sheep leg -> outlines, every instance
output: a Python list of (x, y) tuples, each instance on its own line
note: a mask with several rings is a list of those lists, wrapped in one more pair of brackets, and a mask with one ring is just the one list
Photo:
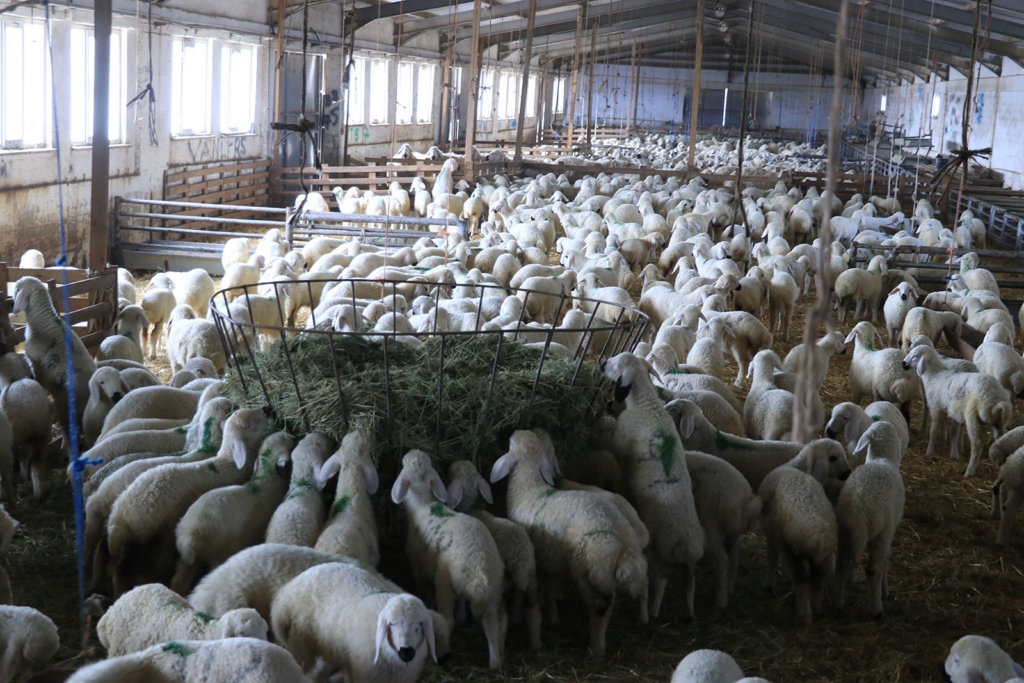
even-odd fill
[(445, 618), (450, 628), (454, 628), (455, 618), (454, 614), (456, 596), (454, 590), (450, 574), (443, 566), (438, 566), (434, 584), (435, 588), (435, 599), (437, 607), (437, 611)]
[(879, 619), (883, 616), (882, 595), (882, 585), (885, 574), (887, 552), (882, 539), (876, 539), (869, 551), (868, 564), (866, 570), (866, 576), (868, 583), (870, 607), (873, 618)]
[(30, 465), (34, 499), (40, 500), (44, 493), (44, 484), (46, 473), (46, 463), (47, 445), (44, 440), (40, 439), (31, 444), (31, 465)]
[(109, 569), (110, 555), (106, 542), (102, 542), (95, 547), (92, 559), (92, 571), (90, 589), (94, 592), (102, 592), (107, 582)]
[(925, 455), (928, 456), (932, 456), (934, 452), (934, 447), (935, 443), (943, 416), (943, 411), (937, 405), (930, 417), (929, 440)]
[(727, 590), (727, 594), (730, 595), (734, 594), (740, 556), (738, 539), (727, 539), (726, 543), (728, 556)]
[(970, 477), (974, 476), (983, 449), (982, 436), (982, 425), (978, 420), (972, 417), (968, 417), (967, 422), (967, 432), (970, 443), (971, 451), (971, 455), (965, 477)]
[(474, 605), (474, 612), (480, 611), (482, 623), (488, 643), (489, 659), (489, 668), (494, 669), (501, 668), (502, 653), (504, 646), (504, 638), (502, 632), (502, 618), (500, 612), (504, 606), (499, 596), (486, 605)]
[(601, 658), (605, 655), (606, 647), (606, 632), (614, 604), (614, 594), (604, 595), (596, 591), (586, 583), (581, 583), (580, 591), (590, 613), (590, 647), (592, 655), (596, 658)]
[(992, 487), (992, 493), (990, 517), (997, 520), (1001, 518), (1001, 488), (1003, 484), (1002, 478), (1000, 476), (994, 483)]
[(854, 316), (854, 320), (858, 320), (861, 318), (862, 310), (862, 306), (864, 302), (862, 299), (856, 299), (855, 301), (856, 303)]
[(777, 594), (777, 572), (779, 557), (779, 549), (774, 537), (771, 537), (766, 534), (766, 573), (763, 583), (763, 587), (765, 591), (773, 594)]
[(1000, 492), (1001, 508), (1001, 516), (1000, 523), (997, 535), (997, 545), (1004, 546), (1009, 544), (1010, 538), (1010, 531), (1019, 507), (1024, 500), (1019, 492), (1015, 490), (1006, 491), (1004, 487)]
[(695, 566), (691, 564), (683, 564), (682, 569), (684, 586), (686, 590), (687, 608), (687, 612), (686, 621), (691, 621), (695, 620), (694, 600), (695, 596)]
[(715, 599), (713, 616), (718, 616), (720, 612), (726, 608), (728, 603), (729, 585), (730, 558), (724, 546), (723, 540), (718, 533), (715, 538), (708, 538), (711, 530), (706, 530), (705, 547), (705, 557), (711, 565), (711, 571), (715, 578)]
[(790, 571), (793, 583), (793, 591), (796, 602), (796, 621), (798, 625), (810, 626), (812, 618), (811, 591), (810, 577), (804, 559), (796, 556), (786, 547), (782, 545), (780, 555), (784, 564)]
[(810, 561), (809, 593), (812, 610), (816, 611), (820, 611), (824, 596), (825, 579), (828, 572), (827, 567), (828, 559), (825, 564), (820, 564)]
[(657, 619), (667, 583), (667, 574), (665, 565), (659, 560), (652, 555), (648, 555), (649, 577), (649, 615), (650, 619)]
[(541, 583), (543, 592), (545, 605), (547, 609), (547, 621), (554, 625), (558, 625), (560, 621), (557, 603), (558, 592), (556, 578), (549, 576), (543, 579)]
[(950, 459), (956, 461), (961, 460), (959, 450), (962, 426), (960, 423), (956, 423), (956, 426), (954, 430), (953, 436), (950, 440)]
[(542, 649), (541, 635), (540, 637), (542, 616), (538, 592), (538, 584), (536, 576), (533, 576), (526, 592), (527, 598), (526, 619), (529, 635), (531, 651), (538, 651)]

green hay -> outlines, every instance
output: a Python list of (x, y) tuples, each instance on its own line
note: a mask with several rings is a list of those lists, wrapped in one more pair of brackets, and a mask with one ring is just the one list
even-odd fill
[[(492, 395), (488, 401), (489, 383), (498, 342), (496, 335), (455, 336), (429, 339), (418, 349), (394, 340), (387, 343), (388, 388), (386, 392), (384, 344), (361, 337), (335, 335), (332, 340), (324, 335), (305, 335), (287, 339), (287, 353), (281, 341), (256, 354), (256, 368), (248, 358), (228, 373), (226, 395), (240, 406), (259, 406), (266, 402), (257, 374), (262, 377), (281, 425), (294, 435), (319, 430), (339, 442), (347, 432), (360, 427), (371, 437), (374, 460), (384, 473), (397, 473), (402, 455), (417, 447), (432, 455), (439, 468), (456, 459), (471, 459), (485, 474), (503, 452), (514, 429), (541, 427), (551, 434), (560, 458), (569, 459), (583, 454), (608, 401), (610, 385), (603, 383), (596, 364), (584, 362), (572, 387), (576, 363), (548, 356), (545, 361), (531, 412), (529, 405), (541, 351), (503, 340)], [(443, 354), (444, 369), (438, 421), (438, 376)], [(339, 398), (334, 366), (341, 381), (344, 403)], [(393, 420), (387, 419), (388, 395)], [(245, 388), (239, 378), (239, 369), (246, 380)], [(296, 395), (296, 382), (303, 401)]]

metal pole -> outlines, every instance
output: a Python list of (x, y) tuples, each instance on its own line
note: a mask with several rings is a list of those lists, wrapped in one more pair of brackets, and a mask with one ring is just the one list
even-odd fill
[(703, 37), (706, 0), (698, 0), (695, 60), (694, 75), (691, 99), (690, 136), (688, 154), (688, 170), (693, 168), (695, 156), (695, 147), (697, 135), (700, 94), (700, 87), (703, 53)]
[(628, 85), (628, 97), (626, 115), (626, 132), (627, 138), (630, 137), (633, 124), (632, 112), (633, 104), (634, 72), (636, 64), (637, 52), (636, 44), (632, 43), (631, 58)]
[(580, 45), (585, 8), (585, 4), (581, 4), (578, 9), (577, 25), (575, 39), (573, 58), (571, 89), (571, 97), (569, 105), (568, 144), (569, 148), (572, 148), (574, 140), (574, 121), (580, 61)]
[(474, 178), (474, 167), (473, 150), (475, 142), (477, 119), (477, 103), (479, 95), (481, 53), (480, 30), (481, 0), (474, 0), (473, 15), (473, 27), (471, 47), (469, 100), (465, 152), (465, 178), (468, 182), (472, 182)]
[(593, 124), (593, 97), (594, 75), (596, 60), (596, 37), (597, 25), (596, 21), (592, 27), (591, 46), (590, 51), (588, 93), (587, 97), (588, 101), (587, 120), (586, 145), (588, 150), (590, 149), (592, 140)]
[[(282, 122), (284, 52), (284, 42), (286, 7), (286, 0), (277, 0), (277, 44), (275, 88), (274, 122)], [(275, 169), (280, 169), (280, 153), (281, 131), (274, 131), (273, 165)]]
[(88, 267), (93, 271), (105, 269), (108, 260), (109, 226), (109, 136), (110, 50), (112, 26), (112, 0), (96, 0), (94, 12), (94, 84), (91, 199), (91, 216)]
[(518, 114), (516, 143), (514, 157), (514, 163), (520, 163), (522, 156), (522, 147), (524, 132), (525, 113), (530, 71), (530, 64), (532, 57), (532, 46), (536, 12), (537, 0), (530, 0), (526, 42), (524, 48), (524, 59), (520, 95), (520, 105)]
[(636, 71), (633, 87), (634, 92), (633, 96), (632, 115), (634, 128), (639, 128), (638, 115), (638, 111), (640, 90), (641, 65), (640, 61), (642, 53), (642, 45), (635, 45), (637, 58)]

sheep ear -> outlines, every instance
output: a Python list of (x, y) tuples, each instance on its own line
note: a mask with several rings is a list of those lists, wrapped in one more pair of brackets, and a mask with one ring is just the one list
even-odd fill
[(491, 483), (496, 482), (506, 477), (512, 469), (515, 463), (511, 453), (507, 453), (499, 458), (493, 465), (490, 477)]
[(447, 501), (447, 490), (439, 476), (435, 473), (430, 476), (429, 483), (432, 492), (436, 499), (443, 503)]
[(401, 473), (396, 480), (392, 488), (391, 495), (392, 499), (395, 504), (401, 504), (404, 500), (408, 492), (410, 485), (409, 480)]
[(884, 348), (885, 344), (882, 339), (879, 332), (876, 330), (874, 334), (874, 338), (877, 343), (879, 348)]
[(428, 613), (428, 618), (423, 622), (421, 622), (424, 633), (424, 637), (427, 644), (429, 653), (434, 662), (437, 663), (436, 644), (436, 640), (433, 620)]
[(120, 378), (120, 387), (122, 394), (127, 395), (131, 390), (130, 386), (127, 383), (123, 378)]
[(855, 435), (855, 426), (852, 420), (849, 420), (846, 424), (844, 430), (844, 437), (848, 444), (852, 442), (853, 438)]
[(866, 456), (870, 445), (870, 436), (866, 433), (861, 436), (853, 450), (853, 455), (857, 457), (858, 461), (862, 462), (866, 462), (867, 458)]
[(552, 468), (550, 462), (545, 458), (540, 461), (538, 468), (543, 480), (550, 486), (554, 487), (554, 477)]
[(813, 458), (812, 461), (810, 475), (820, 483), (824, 484), (828, 477), (829, 463), (827, 459), (823, 458)]
[(320, 467), (314, 469), (314, 478), (317, 489), (322, 491), (325, 487), (328, 481), (340, 471), (340, 463), (337, 458), (331, 457)]
[(678, 429), (681, 437), (685, 439), (690, 437), (694, 431), (695, 423), (694, 415), (689, 411), (685, 411), (680, 417), (678, 423)]
[(856, 339), (857, 335), (856, 329), (852, 330), (844, 340), (844, 344), (848, 344)]
[(375, 467), (371, 464), (365, 464), (362, 468), (364, 483), (369, 494), (374, 495), (377, 491), (379, 487), (379, 476)]
[[(621, 376), (615, 380), (614, 396), (614, 400), (619, 403), (625, 402), (631, 390), (631, 384), (623, 385)], [(494, 480), (492, 476), (492, 481)]]
[(245, 467), (247, 461), (248, 455), (245, 443), (240, 438), (234, 441), (232, 450), (233, 458), (237, 468), (241, 470)]
[(94, 404), (99, 403), (101, 396), (100, 387), (98, 382), (90, 382), (89, 386), (90, 388), (90, 402)]
[(455, 479), (448, 485), (447, 494), (447, 505), (452, 509), (456, 509), (463, 498), (464, 492), (464, 485), (459, 479)]
[(490, 485), (482, 477), (478, 479), (477, 485), (478, 491), (482, 497), (486, 500), (488, 504), (493, 504), (493, 497)]
[(374, 664), (378, 663), (381, 656), (381, 652), (386, 642), (389, 625), (387, 618), (388, 610), (382, 610), (378, 617), (378, 621), (376, 630), (375, 645), (375, 651)]
[(922, 352), (917, 362), (917, 373), (921, 376), (927, 369), (928, 354)]
[(892, 290), (889, 294), (891, 296), (899, 293), (899, 288), (898, 286)]
[(662, 381), (662, 378), (656, 369), (652, 365), (650, 362), (645, 359), (641, 358), (642, 361), (645, 365), (647, 369), (649, 374), (652, 375), (660, 381)]

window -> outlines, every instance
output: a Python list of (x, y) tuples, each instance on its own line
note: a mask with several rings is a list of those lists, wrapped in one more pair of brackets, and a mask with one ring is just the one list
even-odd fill
[[(77, 145), (92, 145), (93, 86), (93, 73), (95, 66), (95, 47), (92, 28), (76, 27), (71, 29), (71, 143)], [(125, 141), (124, 129), (125, 115), (124, 93), (125, 75), (124, 41), (120, 31), (114, 29), (110, 34), (110, 105), (107, 139), (115, 143)]]
[(482, 71), (480, 77), (478, 106), (477, 115), (478, 119), (488, 119), (492, 117), (493, 103), (493, 95), (495, 75), (494, 70), (487, 69)]
[(724, 92), (723, 107), (722, 124), (723, 128), (726, 125), (727, 117), (729, 90), (728, 88), (725, 88)]
[(553, 114), (561, 114), (565, 112), (566, 92), (566, 77), (560, 77), (555, 79), (553, 85), (552, 108)]
[(173, 86), (172, 109), (172, 135), (183, 136), (208, 135), (211, 131), (212, 67), (211, 62), (212, 52), (209, 40), (178, 37), (173, 40), (172, 51), (172, 80)]
[(882, 95), (881, 98), (879, 111), (881, 112), (885, 112), (887, 108), (887, 95)]
[(361, 57), (356, 57), (352, 61), (348, 77), (348, 109), (347, 120), (350, 125), (361, 125), (365, 124), (366, 60)]
[(536, 117), (536, 105), (537, 83), (537, 78), (535, 75), (531, 75), (528, 80), (528, 85), (526, 103), (526, 111), (525, 115), (528, 117)]
[(939, 117), (941, 106), (941, 96), (936, 93), (933, 97), (931, 112), (931, 118), (936, 119)]
[(500, 83), (498, 106), (498, 117), (507, 119), (516, 118), (518, 106), (518, 80), (515, 74), (511, 73), (502, 73)]
[(435, 74), (435, 68), (433, 64), (421, 64), (418, 68), (416, 101), (415, 108), (416, 112), (415, 116), (416, 122), (421, 124), (430, 123), (432, 119), (432, 114)]
[(222, 49), (221, 76), (221, 134), (246, 134), (255, 132), (257, 77), (257, 63), (256, 46), (233, 43), (226, 43)]
[(20, 149), (45, 146), (48, 142), (50, 114), (48, 58), (43, 24), (19, 19), (0, 21), (0, 104), (0, 146), (9, 149)]
[(409, 124), (413, 123), (414, 91), (414, 80), (413, 75), (415, 66), (412, 62), (398, 63), (396, 110), (396, 124)]
[(389, 95), (389, 65), (386, 59), (373, 59), (370, 65), (370, 124), (386, 124), (388, 120), (388, 112), (390, 100)]

